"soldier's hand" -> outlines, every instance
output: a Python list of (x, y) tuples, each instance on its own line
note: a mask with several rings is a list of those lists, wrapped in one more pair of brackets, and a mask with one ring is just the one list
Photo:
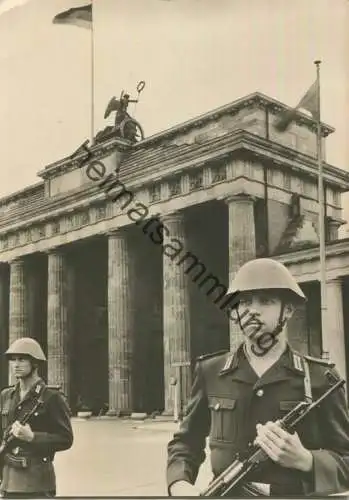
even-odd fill
[(265, 425), (257, 424), (257, 435), (255, 443), (261, 447), (273, 461), (284, 467), (297, 469), (306, 472), (311, 471), (313, 464), (313, 457), (310, 451), (305, 448), (302, 444), (297, 433), (291, 434), (283, 430), (280, 426), (279, 422), (267, 422)]
[(188, 482), (186, 481), (177, 481), (170, 487), (171, 496), (182, 497), (187, 497), (200, 496), (200, 493), (197, 488)]
[(33, 440), (34, 436), (34, 434), (29, 425), (30, 424), (22, 425), (17, 421), (15, 421), (12, 426), (11, 431), (14, 437), (24, 441), (29, 442)]

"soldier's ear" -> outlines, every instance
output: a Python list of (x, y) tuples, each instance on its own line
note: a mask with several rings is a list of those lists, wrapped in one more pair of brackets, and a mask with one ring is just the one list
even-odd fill
[(284, 313), (285, 317), (287, 320), (291, 318), (293, 315), (295, 310), (295, 306), (291, 303), (286, 303), (284, 309)]

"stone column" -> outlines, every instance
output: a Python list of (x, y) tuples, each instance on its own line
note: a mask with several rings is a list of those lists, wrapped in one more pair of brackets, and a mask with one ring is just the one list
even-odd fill
[(132, 307), (133, 299), (131, 284), (132, 259), (130, 253), (129, 242), (125, 231), (118, 231), (108, 236), (108, 333), (109, 367), (109, 408), (108, 415), (113, 416), (131, 415), (133, 407), (133, 363), (134, 341), (134, 314), (136, 314)]
[(9, 316), (9, 345), (17, 339), (28, 335), (28, 313), (26, 301), (26, 290), (25, 277), (24, 260), (20, 259), (10, 262), (10, 293)]
[[(228, 205), (229, 215), (229, 282), (230, 284), (239, 268), (246, 262), (256, 257), (255, 218), (254, 217), (254, 198), (246, 194), (239, 194), (230, 197), (225, 200)], [(231, 349), (235, 349), (242, 341), (243, 335), (239, 326), (230, 321), (230, 344)]]
[[(28, 336), (28, 310), (26, 300), (25, 266), (24, 259), (17, 259), (10, 262), (10, 291), (9, 314), (9, 340), (8, 345), (10, 345), (17, 339), (23, 337)], [(16, 382), (15, 381), (10, 370), (9, 373), (9, 384)]]
[[(7, 264), (1, 264), (0, 267), (0, 355), (2, 355), (6, 350), (8, 346), (9, 310), (9, 277), (8, 268)], [(8, 380), (8, 367), (6, 362), (3, 357), (3, 361), (0, 365), (0, 382), (3, 388), (7, 384)]]
[(59, 250), (54, 250), (48, 254), (48, 281), (47, 330), (47, 347), (48, 369), (48, 383), (54, 385), (60, 385), (68, 399), (70, 395), (70, 368), (69, 345), (69, 336), (71, 332), (69, 326), (68, 317), (71, 312), (69, 310), (68, 289), (67, 284), (69, 271), (66, 260), (66, 256)]
[(339, 373), (343, 378), (347, 379), (346, 358), (346, 348), (344, 328), (343, 300), (342, 291), (342, 284), (340, 279), (336, 279), (327, 282), (326, 286), (327, 302), (326, 328), (322, 335), (324, 347), (329, 353), (330, 360), (336, 364), (336, 367)]
[(31, 264), (30, 260), (27, 264), (27, 270), (25, 278), (26, 288), (26, 303), (28, 318), (28, 329), (27, 336), (38, 339), (37, 323), (37, 312), (38, 286), (38, 280), (40, 278), (35, 267), (31, 268)]
[(174, 410), (174, 388), (171, 384), (172, 377), (177, 378), (177, 383), (181, 385), (180, 392), (182, 401), (185, 405), (189, 397), (191, 388), (190, 319), (188, 278), (185, 272), (187, 265), (185, 261), (181, 264), (176, 263), (185, 253), (187, 244), (184, 227), (184, 213), (177, 213), (164, 218), (162, 223), (165, 228), (163, 246), (163, 301), (164, 309), (163, 313), (164, 329), (164, 375), (165, 397), (165, 414), (172, 414)]

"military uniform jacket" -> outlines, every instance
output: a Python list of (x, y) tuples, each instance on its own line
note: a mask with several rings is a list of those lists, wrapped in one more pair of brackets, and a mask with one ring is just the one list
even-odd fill
[[(241, 346), (235, 354), (223, 354), (199, 358), (195, 371), (191, 397), (186, 410), (186, 414), (178, 430), (168, 445), (167, 482), (169, 487), (178, 480), (185, 480), (194, 484), (201, 464), (205, 459), (205, 442), (208, 435), (212, 470), (215, 477), (224, 471), (236, 457), (237, 452), (241, 456), (256, 437), (256, 424), (279, 420), (298, 403), (304, 400), (304, 370), (301, 363), (294, 361), (301, 358), (288, 346), (279, 360), (259, 378), (249, 364)], [(324, 494), (349, 490), (349, 421), (344, 391), (343, 387), (331, 394), (321, 407), (312, 412), (296, 429), (304, 447), (310, 450), (313, 456), (313, 470), (309, 473), (283, 467), (269, 460), (249, 480), (271, 484), (271, 495), (306, 494)], [(324, 372), (330, 368), (321, 361), (310, 358), (308, 362), (313, 396), (314, 401), (331, 386)]]
[(15, 467), (5, 458), (2, 473), (1, 492), (42, 493), (49, 492), (55, 494), (56, 488), (56, 482), (53, 461), (56, 452), (71, 448), (73, 441), (73, 434), (70, 419), (71, 415), (70, 410), (63, 394), (58, 389), (47, 387), (41, 378), (30, 390), (20, 402), (19, 385), (13, 386), (3, 389), (0, 396), (1, 412), (1, 431), (3, 436), (9, 425), (22, 416), (29, 409), (33, 408), (33, 398), (37, 397), (35, 391), (40, 386), (43, 403), (32, 416), (28, 422), (34, 434), (34, 438), (30, 443), (15, 438), (8, 449), (10, 456), (20, 459), (24, 456), (28, 464), (26, 468)]

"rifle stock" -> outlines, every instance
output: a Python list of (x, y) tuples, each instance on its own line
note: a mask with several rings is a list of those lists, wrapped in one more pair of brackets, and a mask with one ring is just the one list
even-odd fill
[[(248, 474), (258, 469), (259, 465), (269, 459), (268, 455), (258, 446), (254, 446), (246, 459), (241, 462), (237, 459), (218, 476), (210, 484), (206, 489), (201, 492), (200, 496), (225, 496), (234, 489), (240, 488), (249, 490), (250, 486), (244, 483), (247, 479)], [(283, 418), (280, 422), (281, 427), (288, 432), (292, 432), (299, 423), (304, 420), (309, 413), (322, 404), (324, 400), (340, 387), (344, 385), (345, 380), (336, 378), (329, 370), (326, 374), (335, 383), (326, 391), (315, 401), (311, 403), (310, 402), (302, 401)], [(251, 496), (257, 496), (258, 492), (254, 495), (250, 490)]]

